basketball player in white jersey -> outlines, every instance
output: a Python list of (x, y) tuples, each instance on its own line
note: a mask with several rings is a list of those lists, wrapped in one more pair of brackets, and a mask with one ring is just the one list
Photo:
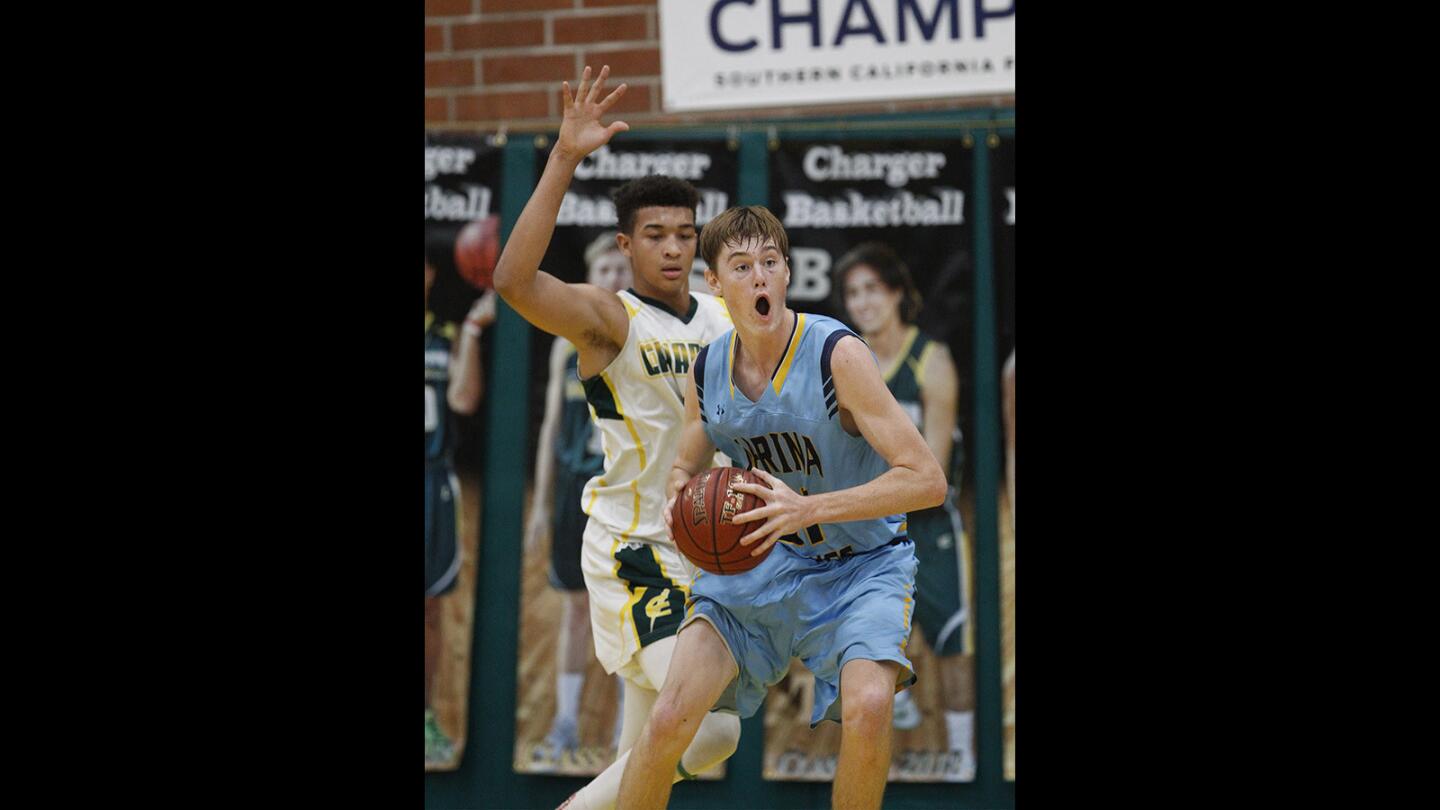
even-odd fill
[[(592, 86), (588, 66), (573, 96), (568, 82), (563, 84), (564, 120), (540, 180), (505, 245), (493, 278), (499, 295), (530, 323), (577, 346), (577, 368), (605, 454), (605, 470), (582, 490), (582, 506), (588, 517), (582, 545), (582, 570), (590, 598), (591, 626), (597, 657), (607, 671), (625, 678), (622, 729), (617, 761), (562, 806), (574, 810), (614, 807), (627, 755), (649, 715), (668, 670), (693, 571), (671, 542), (662, 513), (684, 411), (683, 392), (695, 354), (731, 327), (723, 302), (711, 295), (690, 293), (689, 278), (697, 245), (695, 215), (698, 193), (683, 180), (655, 175), (631, 181), (616, 191), (617, 245), (631, 263), (635, 288), (617, 293), (587, 284), (567, 284), (537, 268), (552, 237), (557, 215), (575, 169), (584, 157), (630, 127), (620, 120), (604, 126), (599, 120), (627, 90), (623, 83), (607, 96), (601, 91), (610, 69), (605, 65)], [(707, 714), (677, 766), (674, 781), (692, 777), (729, 757), (738, 745), (739, 721), (733, 714)]]

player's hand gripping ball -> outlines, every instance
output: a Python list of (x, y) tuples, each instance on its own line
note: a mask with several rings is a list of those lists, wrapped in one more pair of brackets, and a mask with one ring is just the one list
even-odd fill
[(457, 271), (466, 281), (477, 289), (486, 290), (492, 286), (493, 273), (498, 259), (500, 245), (499, 232), (499, 216), (491, 215), (482, 219), (478, 219), (464, 226), (457, 236), (454, 249)]
[(754, 546), (741, 546), (740, 540), (752, 526), (748, 523), (737, 524), (732, 521), (733, 516), (765, 505), (757, 496), (734, 489), (733, 483), (745, 482), (768, 488), (767, 484), (752, 472), (733, 467), (706, 469), (693, 477), (676, 496), (672, 510), (672, 533), (677, 547), (695, 565), (708, 572), (716, 574), (734, 574), (749, 570), (760, 564), (774, 547), (757, 556), (751, 556)]

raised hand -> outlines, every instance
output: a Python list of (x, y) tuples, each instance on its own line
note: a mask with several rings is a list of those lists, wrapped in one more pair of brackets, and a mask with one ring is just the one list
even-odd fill
[(567, 81), (562, 83), (564, 116), (555, 148), (561, 155), (578, 160), (608, 142), (617, 133), (629, 130), (629, 125), (622, 121), (616, 121), (608, 125), (602, 124), (600, 119), (625, 93), (627, 86), (624, 82), (607, 95), (602, 95), (604, 83), (609, 74), (609, 66), (604, 65), (594, 83), (586, 90), (592, 69), (586, 65), (581, 81), (573, 94)]

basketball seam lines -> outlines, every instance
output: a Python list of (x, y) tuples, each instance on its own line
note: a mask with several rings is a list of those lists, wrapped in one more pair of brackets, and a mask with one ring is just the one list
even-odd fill
[[(723, 575), (725, 571), (717, 549), (716, 527), (720, 519), (720, 513), (713, 500), (707, 497), (707, 503), (711, 506), (710, 527), (711, 538), (710, 551), (715, 560), (718, 573)], [(711, 481), (716, 483), (718, 492), (719, 479), (723, 477), (712, 472)], [(707, 496), (709, 492), (709, 482), (707, 482)]]

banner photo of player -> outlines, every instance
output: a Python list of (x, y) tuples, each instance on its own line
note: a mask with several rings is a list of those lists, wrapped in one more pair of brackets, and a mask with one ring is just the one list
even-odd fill
[(1004, 753), (1004, 778), (1013, 781), (1015, 777), (1015, 668), (1014, 659), (1015, 625), (1014, 576), (1015, 522), (1014, 513), (1015, 491), (1015, 418), (1014, 414), (1015, 336), (1015, 139), (1011, 137), (1001, 140), (998, 146), (991, 149), (991, 214), (996, 280), (998, 362), (1001, 369), (1002, 410), (1005, 454), (1005, 484), (1000, 493), (1000, 517), (1002, 698)]
[[(791, 280), (787, 298), (797, 310), (835, 316), (856, 331), (874, 351), (888, 387), (915, 424), (948, 475), (949, 495), (941, 506), (908, 515), (908, 532), (920, 563), (907, 653), (918, 682), (895, 696), (890, 782), (961, 782), (974, 780), (976, 766), (972, 552), (967, 528), (975, 524), (965, 437), (973, 435), (972, 358), (973, 301), (972, 232), (967, 202), (973, 182), (972, 153), (959, 139), (846, 140), (785, 142), (771, 154), (770, 205), (789, 233)], [(810, 728), (814, 677), (796, 661), (787, 677), (770, 689), (765, 712), (764, 778), (791, 781), (832, 781), (841, 738), (839, 725), (826, 722)]]
[(425, 329), (426, 435), (425, 500), (426, 601), (425, 606), (425, 770), (458, 769), (465, 746), (479, 526), (480, 490), (485, 359), (483, 335), (495, 319), (495, 294), (488, 289), (499, 247), (498, 222), (501, 152), (481, 138), (427, 133), (425, 145), (426, 170), (425, 257), (426, 297)]
[[(591, 630), (590, 602), (581, 570), (581, 544), (587, 521), (580, 495), (590, 479), (603, 473), (604, 461), (600, 432), (593, 427), (594, 414), (577, 374), (577, 352), (569, 342), (532, 328), (529, 437), (533, 463), (525, 523), (516, 703), (515, 772), (575, 776), (597, 776), (616, 759), (621, 725), (623, 689), (617, 675), (608, 675), (596, 656)], [(630, 263), (616, 244), (617, 222), (612, 192), (624, 183), (653, 173), (686, 179), (700, 193), (695, 222), (699, 227), (735, 203), (738, 185), (739, 155), (722, 140), (631, 141), (621, 136), (583, 159), (565, 195), (541, 269), (567, 283), (586, 282), (617, 292), (633, 286)], [(652, 625), (673, 610), (668, 599), (652, 599), (634, 608)], [(697, 255), (691, 274), (691, 290), (706, 292), (703, 263)], [(541, 167), (547, 158), (554, 136), (537, 140), (535, 161)], [(701, 780), (724, 778), (724, 764), (699, 775)]]

